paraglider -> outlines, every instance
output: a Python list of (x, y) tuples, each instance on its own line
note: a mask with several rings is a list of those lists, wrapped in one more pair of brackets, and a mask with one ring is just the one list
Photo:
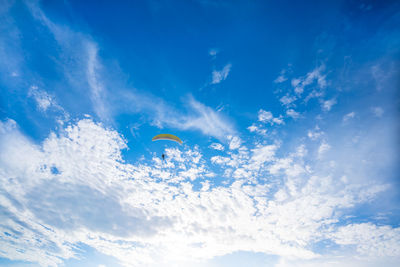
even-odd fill
[(152, 139), (152, 141), (163, 140), (168, 140), (178, 142), (180, 144), (182, 144), (182, 142), (180, 138), (174, 135), (170, 134), (161, 134), (154, 136)]
[[(181, 144), (182, 144), (182, 140), (178, 137), (174, 135), (170, 134), (161, 134), (154, 136), (152, 139), (152, 141), (165, 140), (173, 141), (178, 143)], [(163, 153), (161, 157), (163, 162), (165, 161), (165, 154)]]

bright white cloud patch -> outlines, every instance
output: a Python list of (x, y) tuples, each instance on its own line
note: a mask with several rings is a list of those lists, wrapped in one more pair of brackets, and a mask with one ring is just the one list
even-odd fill
[(230, 150), (234, 150), (239, 148), (242, 142), (240, 138), (237, 136), (228, 136), (229, 142), (229, 148)]
[(212, 84), (217, 84), (221, 82), (227, 78), (232, 66), (231, 64), (228, 64), (224, 66), (222, 70), (214, 70), (212, 73)]
[(210, 146), (210, 148), (217, 150), (222, 151), (224, 150), (224, 146), (222, 144), (218, 143), (212, 143)]
[(274, 117), (271, 112), (260, 109), (258, 113), (258, 121), (265, 123), (276, 124), (283, 124), (284, 122), (280, 115), (280, 117)]
[[(0, 256), (12, 259), (39, 262), (44, 266), (54, 266), (75, 255), (74, 247), (79, 243), (86, 244), (105, 254), (115, 257), (124, 264), (142, 266), (183, 261), (207, 259), (241, 250), (263, 252), (289, 258), (308, 259), (318, 257), (318, 253), (309, 248), (311, 244), (327, 238), (341, 246), (353, 246), (359, 239), (365, 244), (372, 239), (380, 237), (385, 248), (390, 245), (391, 249), (360, 246), (355, 250), (363, 255), (376, 251), (380, 255), (399, 256), (399, 230), (389, 227), (381, 228), (371, 224), (363, 236), (346, 235), (347, 227), (336, 228), (335, 223), (339, 218), (341, 209), (347, 209), (372, 198), (388, 187), (377, 185), (354, 185), (335, 181), (325, 172), (320, 173), (315, 167), (311, 176), (302, 159), (308, 154), (304, 144), (297, 147), (293, 153), (283, 158), (276, 156), (279, 146), (272, 144), (258, 145), (248, 150), (237, 137), (231, 137), (230, 149), (225, 155), (212, 157), (209, 162), (226, 167), (220, 175), (237, 180), (224, 186), (212, 185), (208, 161), (197, 147), (192, 148), (185, 146), (180, 149), (168, 149), (165, 164), (158, 158), (136, 164), (124, 163), (120, 150), (126, 148), (125, 141), (118, 133), (88, 119), (84, 119), (57, 133), (53, 133), (40, 145), (34, 144), (18, 131), (15, 121), (0, 123), (0, 165), (1, 191), (0, 205), (3, 211), (0, 226), (0, 246), (7, 249), (0, 252)], [(202, 186), (198, 190), (193, 188), (192, 181), (200, 181)], [(322, 143), (317, 153), (326, 151), (327, 144)], [(257, 173), (258, 179), (253, 179)]]
[(254, 132), (258, 134), (263, 135), (265, 136), (267, 132), (267, 130), (262, 128), (262, 126), (258, 126), (254, 124), (250, 126), (247, 129), (251, 132), (253, 133)]

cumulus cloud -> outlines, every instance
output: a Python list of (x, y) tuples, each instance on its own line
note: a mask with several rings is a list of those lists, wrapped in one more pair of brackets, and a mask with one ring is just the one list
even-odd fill
[(224, 146), (222, 144), (218, 143), (212, 143), (209, 147), (216, 150), (222, 151), (224, 150)]
[(228, 64), (224, 66), (222, 70), (214, 70), (212, 73), (212, 80), (211, 84), (217, 84), (221, 82), (227, 78), (232, 66), (232, 64)]
[(229, 148), (230, 150), (234, 150), (240, 148), (242, 142), (240, 138), (237, 136), (228, 136), (229, 142)]
[(271, 125), (276, 124), (284, 124), (284, 122), (280, 115), (280, 117), (274, 117), (270, 111), (266, 111), (262, 109), (260, 109), (258, 113), (258, 121), (265, 123), (270, 123)]
[(262, 126), (258, 126), (254, 124), (253, 124), (247, 128), (250, 132), (256, 132), (258, 134), (262, 135), (266, 135), (267, 131), (267, 130), (262, 128)]
[[(211, 157), (210, 162), (224, 167), (223, 174), (236, 180), (225, 185), (213, 185), (208, 178), (213, 176), (205, 158), (198, 147), (170, 148), (167, 152), (166, 162), (162, 163), (158, 157), (136, 164), (125, 163), (120, 152), (127, 147), (124, 139), (117, 132), (89, 119), (84, 119), (68, 126), (59, 132), (53, 133), (40, 145), (35, 144), (19, 132), (17, 124), (11, 120), (0, 123), (0, 175), (1, 179), (0, 204), (3, 218), (0, 224), (1, 247), (8, 248), (0, 255), (11, 259), (38, 262), (44, 266), (54, 266), (69, 258), (76, 256), (75, 246), (83, 243), (96, 249), (102, 253), (116, 257), (122, 264), (143, 266), (168, 262), (206, 259), (242, 250), (268, 253), (290, 258), (311, 259), (318, 257), (318, 253), (310, 249), (310, 244), (329, 238), (341, 246), (352, 246), (358, 237), (345, 239), (344, 228), (335, 228), (341, 208), (347, 209), (372, 198), (388, 187), (378, 185), (357, 186), (346, 183), (338, 183), (324, 173), (315, 172), (310, 176), (302, 160), (307, 154), (307, 149), (303, 143), (286, 157), (278, 157), (279, 144), (258, 145), (248, 150), (239, 138), (231, 137), (230, 150), (223, 155)], [(391, 250), (381, 250), (381, 255), (398, 255), (398, 230), (390, 227), (384, 229), (387, 233), (383, 241), (396, 247)], [(194, 189), (192, 180), (198, 180), (202, 185), (199, 190)], [(361, 254), (373, 252), (372, 247)], [(29, 240), (38, 240), (34, 245)], [(378, 229), (377, 236), (382, 236)]]
[(394, 229), (389, 226), (378, 226), (371, 223), (363, 223), (359, 224), (351, 224), (339, 228), (337, 232), (333, 233), (332, 237), (335, 243), (343, 245), (352, 245), (356, 246), (357, 252), (363, 255), (367, 255), (373, 258), (378, 258), (384, 256), (396, 256), (400, 254), (399, 247), (397, 245), (400, 241), (400, 229)]

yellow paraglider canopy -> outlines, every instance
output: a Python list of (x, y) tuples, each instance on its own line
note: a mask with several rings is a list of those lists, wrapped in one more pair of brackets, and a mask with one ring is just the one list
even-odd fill
[(154, 136), (152, 139), (152, 141), (163, 140), (168, 140), (178, 142), (180, 144), (182, 144), (182, 140), (178, 137), (174, 135), (170, 134), (161, 134)]

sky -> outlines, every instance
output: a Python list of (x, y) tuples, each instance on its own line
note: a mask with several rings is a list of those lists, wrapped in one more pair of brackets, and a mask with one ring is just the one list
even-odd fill
[[(400, 1), (281, 1), (207, 0), (173, 1), (159, 0), (137, 1), (25, 1), (0, 0), (0, 266), (91, 266), (95, 267), (126, 266), (191, 266), (200, 267), (271, 266), (276, 267), (313, 266), (399, 266), (400, 262), (400, 134)], [(163, 133), (174, 134), (182, 139), (182, 144), (166, 140), (153, 142), (151, 137)]]

